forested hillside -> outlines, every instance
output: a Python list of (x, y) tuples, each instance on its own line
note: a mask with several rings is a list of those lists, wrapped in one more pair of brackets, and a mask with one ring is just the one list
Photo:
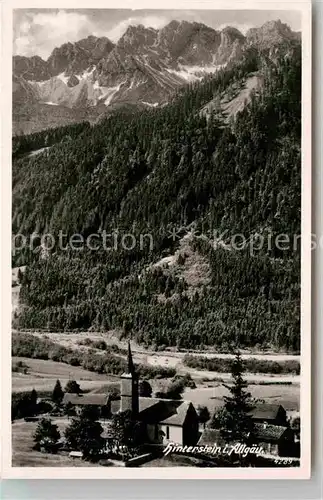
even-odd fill
[[(241, 234), (250, 239), (256, 233), (274, 240), (276, 235), (284, 233), (291, 239), (300, 232), (301, 159), (301, 52), (293, 50), (293, 55), (270, 58), (253, 50), (247, 51), (241, 61), (180, 90), (168, 105), (135, 113), (119, 110), (98, 125), (81, 124), (14, 139), (13, 188), (13, 234), (50, 233), (58, 238), (59, 231), (69, 236), (78, 233), (85, 237), (102, 231), (134, 234), (137, 242), (142, 234), (152, 234), (153, 245), (133, 249), (63, 250), (57, 247), (45, 254), (41, 249), (16, 251), (13, 257), (13, 266), (28, 265), (23, 279), (21, 297), (24, 306), (15, 323), (18, 327), (29, 328), (121, 330), (147, 345), (189, 347), (212, 345), (224, 348), (239, 338), (240, 346), (260, 346), (299, 351), (299, 247), (282, 250), (266, 245), (251, 255), (249, 247), (239, 250), (214, 245), (214, 231), (227, 243), (233, 235)], [(240, 85), (254, 72), (261, 72), (264, 82), (260, 95), (253, 95), (249, 104), (228, 123), (216, 111), (207, 118), (199, 110), (218, 95)], [(152, 265), (167, 256), (174, 256), (182, 237), (190, 233), (190, 247), (209, 265), (210, 279), (196, 287), (187, 281), (181, 270), (185, 265), (186, 254), (177, 255), (174, 269)], [(30, 151), (49, 146), (46, 151), (29, 157)], [(175, 228), (177, 238), (171, 237)]]

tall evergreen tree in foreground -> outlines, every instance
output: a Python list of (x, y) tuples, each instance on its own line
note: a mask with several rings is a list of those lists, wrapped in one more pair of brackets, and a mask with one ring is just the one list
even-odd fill
[(232, 386), (226, 386), (230, 393), (230, 396), (224, 396), (225, 405), (213, 416), (212, 427), (220, 429), (222, 435), (225, 440), (229, 442), (246, 442), (253, 429), (253, 421), (250, 412), (253, 406), (253, 400), (250, 393), (247, 389), (248, 385), (243, 377), (244, 367), (239, 350), (233, 361), (231, 370), (233, 381)]

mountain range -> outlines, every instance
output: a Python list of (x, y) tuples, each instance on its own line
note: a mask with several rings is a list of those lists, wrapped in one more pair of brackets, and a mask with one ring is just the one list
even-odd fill
[(116, 44), (106, 37), (90, 36), (75, 43), (66, 43), (54, 49), (46, 61), (39, 56), (27, 57), (16, 55), (13, 60), (13, 122), (14, 134), (28, 133), (55, 126), (86, 120), (94, 122), (107, 113), (120, 106), (137, 107), (156, 107), (166, 104), (177, 89), (188, 83), (202, 80), (204, 76), (238, 60), (247, 48), (254, 47), (263, 51), (267, 50), (271, 57), (282, 50), (286, 52), (296, 42), (300, 39), (300, 34), (294, 32), (285, 24), (280, 21), (271, 21), (258, 28), (252, 28), (244, 35), (234, 27), (226, 27), (220, 32), (198, 22), (172, 21), (164, 27), (158, 30), (141, 25), (130, 26)]

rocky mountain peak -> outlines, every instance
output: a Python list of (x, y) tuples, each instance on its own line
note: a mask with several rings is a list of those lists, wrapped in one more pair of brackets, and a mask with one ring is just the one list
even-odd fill
[(138, 25), (130, 25), (125, 32), (118, 42), (117, 47), (123, 50), (128, 50), (132, 51), (137, 50), (141, 50), (143, 47), (148, 48), (152, 46), (156, 43), (158, 31), (152, 28), (147, 28), (140, 24)]
[(253, 28), (249, 29), (246, 35), (247, 40), (249, 44), (255, 44), (263, 48), (271, 48), (272, 46), (296, 40), (298, 37), (297, 33), (293, 32), (290, 27), (286, 24), (281, 22), (281, 20), (277, 20), (275, 21), (269, 21), (267, 22), (259, 28)]
[(229, 26), (226, 26), (222, 31), (222, 33), (229, 37), (233, 39), (238, 39), (242, 41), (246, 40), (245, 39), (245, 37), (237, 28)]
[(26, 80), (40, 81), (47, 80), (51, 75), (48, 67), (46, 62), (41, 57), (37, 56), (27, 57), (18, 55), (13, 58), (13, 71), (17, 76), (21, 76)]
[(108, 38), (104, 37), (99, 38), (94, 36), (89, 36), (73, 44), (69, 42), (64, 44), (60, 47), (54, 49), (47, 61), (51, 75), (53, 76), (63, 72), (67, 75), (71, 75), (74, 73), (80, 73), (85, 70), (90, 66), (97, 63), (104, 57), (108, 55), (114, 47), (114, 45)]

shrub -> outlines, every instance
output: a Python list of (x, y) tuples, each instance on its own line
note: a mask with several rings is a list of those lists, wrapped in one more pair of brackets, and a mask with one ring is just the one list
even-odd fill
[(53, 453), (53, 452), (57, 451), (57, 447), (60, 437), (60, 433), (56, 424), (52, 424), (51, 420), (43, 418), (39, 423), (34, 434), (34, 438), (35, 444), (36, 449), (44, 449), (45, 451)]

